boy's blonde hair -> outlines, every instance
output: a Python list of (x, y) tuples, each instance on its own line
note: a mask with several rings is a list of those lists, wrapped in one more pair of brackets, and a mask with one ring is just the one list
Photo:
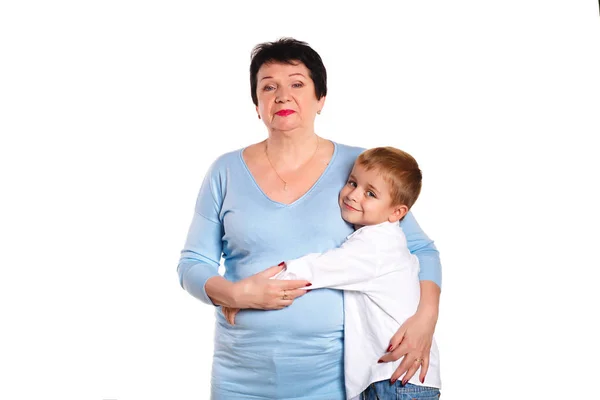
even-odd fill
[(401, 150), (391, 147), (377, 147), (365, 151), (358, 156), (355, 163), (364, 167), (367, 171), (376, 169), (390, 186), (390, 192), (392, 199), (392, 205), (405, 205), (410, 209), (416, 201), (420, 193), (422, 184), (422, 174), (417, 162), (411, 155)]

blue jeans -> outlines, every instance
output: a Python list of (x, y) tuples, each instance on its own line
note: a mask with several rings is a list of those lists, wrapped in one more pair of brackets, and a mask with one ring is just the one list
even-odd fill
[(439, 389), (431, 387), (419, 386), (408, 383), (402, 387), (401, 380), (396, 381), (394, 385), (390, 385), (390, 380), (386, 380), (373, 383), (358, 397), (362, 400), (438, 400), (440, 397), (440, 393)]

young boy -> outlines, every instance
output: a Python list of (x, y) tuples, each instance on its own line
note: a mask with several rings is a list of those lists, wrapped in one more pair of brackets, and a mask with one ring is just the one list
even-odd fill
[[(344, 290), (345, 332), (344, 357), (346, 394), (348, 399), (396, 399), (400, 393), (410, 394), (410, 399), (438, 399), (440, 385), (439, 356), (436, 342), (432, 343), (429, 368), (424, 384), (418, 381), (418, 372), (403, 386), (400, 379), (391, 385), (389, 380), (401, 361), (386, 363), (378, 363), (379, 358), (386, 352), (390, 338), (394, 335), (402, 323), (417, 311), (420, 295), (418, 258), (409, 252), (404, 234), (398, 222), (404, 217), (417, 199), (421, 189), (421, 172), (416, 161), (407, 153), (391, 147), (381, 147), (364, 151), (357, 159), (347, 182), (340, 192), (339, 203), (342, 218), (356, 229), (340, 247), (321, 254), (310, 254), (294, 260), (285, 261), (286, 269), (273, 278), (278, 279), (305, 279), (312, 283), (311, 289), (328, 288)], [(224, 310), (226, 316), (232, 324), (236, 311)]]

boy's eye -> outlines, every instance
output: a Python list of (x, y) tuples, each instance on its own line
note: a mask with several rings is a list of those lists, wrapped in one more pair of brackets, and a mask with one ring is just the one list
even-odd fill
[(367, 196), (370, 197), (376, 198), (375, 194), (371, 191), (367, 191)]
[(353, 181), (348, 181), (347, 184), (352, 187), (356, 187), (356, 183)]

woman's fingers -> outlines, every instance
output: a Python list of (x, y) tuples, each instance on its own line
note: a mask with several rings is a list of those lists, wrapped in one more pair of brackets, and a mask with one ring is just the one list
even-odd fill
[(283, 289), (287, 290), (296, 289), (307, 288), (312, 285), (309, 281), (305, 280), (276, 280), (275, 282)]
[(293, 303), (293, 300), (281, 300), (279, 303), (277, 308), (275, 309), (282, 309), (289, 306)]
[(278, 264), (280, 265), (273, 266), (266, 269), (256, 274), (266, 278), (270, 278), (276, 275), (284, 269), (285, 269), (285, 264)]
[[(387, 351), (388, 352), (392, 351), (398, 348), (402, 341), (404, 337), (406, 330), (406, 329), (403, 324), (392, 337), (388, 348)], [(398, 358), (400, 357), (399, 355)]]
[(405, 374), (409, 367), (409, 361), (408, 357), (404, 357), (404, 358), (400, 364), (396, 369), (392, 375), (391, 378), (391, 382), (393, 383)]
[(380, 359), (381, 362), (387, 362), (396, 361), (409, 352), (409, 348), (407, 344), (405, 343), (401, 343), (398, 347), (389, 352), (385, 353)]
[(287, 290), (277, 289), (279, 290), (272, 291), (270, 295), (265, 299), (265, 303), (260, 308), (268, 310), (271, 309), (280, 309), (291, 305), (296, 298), (304, 294), (307, 291), (298, 289), (294, 290)]
[(421, 383), (425, 383), (424, 382), (429, 366), (429, 358), (430, 357), (426, 356), (421, 367), (420, 376), (419, 374), (419, 379)]
[(241, 308), (266, 309), (264, 310), (279, 309), (289, 306), (293, 300), (305, 294), (306, 290), (299, 290), (311, 286), (310, 282), (303, 280), (289, 280), (269, 279), (282, 271), (284, 267), (283, 265), (277, 265), (266, 269), (256, 274), (235, 283), (235, 305)]
[(410, 351), (409, 347), (405, 344), (401, 344), (397, 349), (387, 353), (379, 359), (380, 362), (388, 362), (395, 361), (403, 357), (404, 357), (392, 375), (391, 380), (392, 383), (402, 377), (403, 384), (409, 381), (419, 369), (421, 366), (421, 371), (419, 375), (419, 380), (423, 383), (429, 367), (429, 353), (420, 357), (420, 352), (416, 350)]
[(235, 318), (236, 314), (241, 310), (237, 308), (229, 308), (231, 307), (222, 306), (222, 311), (228, 323), (232, 324), (230, 325), (235, 325)]
[(290, 290), (284, 290), (285, 294), (285, 296), (287, 299), (294, 300), (299, 297), (307, 293), (307, 290), (299, 289), (294, 289)]
[[(391, 377), (391, 381), (394, 382), (402, 376), (404, 383), (411, 379), (420, 368), (419, 380), (423, 383), (429, 367), (429, 358), (435, 323), (435, 319), (432, 324), (431, 318), (427, 317), (424, 318), (416, 314), (404, 322), (396, 334), (392, 337), (390, 351), (380, 358), (380, 362), (388, 362), (397, 360), (404, 357)], [(397, 343), (399, 343), (397, 348), (392, 347)]]
[(395, 370), (391, 377), (391, 381), (392, 383), (402, 377), (402, 381), (403, 385), (411, 379), (419, 368), (424, 363), (424, 359), (420, 357), (416, 357), (412, 354), (407, 354), (403, 359), (399, 366)]
[[(282, 279), (280, 280), (276, 279), (272, 279), (271, 282), (277, 284), (286, 289), (294, 289), (309, 286), (311, 285), (309, 281), (305, 280), (294, 280)], [(274, 266), (268, 268), (256, 274), (258, 276), (269, 279), (272, 278), (280, 273), (286, 268), (285, 264), (281, 263), (281, 264)]]
[(277, 305), (276, 309), (280, 309), (288, 306), (292, 304), (295, 299), (305, 294), (306, 294), (306, 290), (298, 289), (293, 289), (289, 290), (283, 290), (276, 299), (276, 303)]
[[(411, 358), (407, 354), (409, 351), (409, 346), (405, 343), (401, 343), (398, 347), (387, 353), (379, 359), (379, 362), (391, 362), (396, 361), (402, 357), (404, 358), (394, 372), (391, 377), (391, 382), (394, 382), (406, 373), (410, 365)], [(413, 362), (416, 357), (412, 357)]]
[(416, 372), (421, 366), (423, 362), (423, 358), (417, 358), (411, 363), (410, 364), (406, 373), (402, 379), (402, 384), (404, 385), (413, 377)]
[(232, 311), (227, 313), (227, 320), (231, 325), (235, 325), (235, 313)]

